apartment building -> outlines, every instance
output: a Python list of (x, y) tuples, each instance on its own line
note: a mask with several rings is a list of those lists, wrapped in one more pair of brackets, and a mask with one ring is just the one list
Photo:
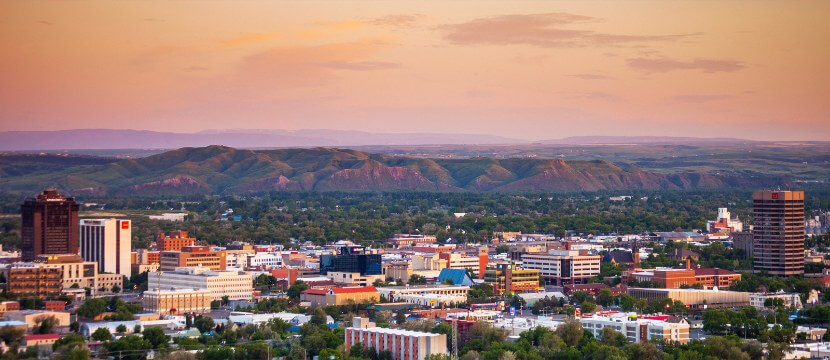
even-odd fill
[(354, 317), (352, 327), (345, 329), (345, 341), (344, 346), (347, 352), (353, 346), (360, 346), (380, 352), (389, 351), (393, 360), (422, 360), (431, 355), (447, 355), (447, 338), (445, 334), (440, 334), (376, 327), (374, 323), (370, 322), (366, 318)]
[(160, 254), (160, 271), (172, 271), (179, 267), (206, 267), (212, 270), (225, 270), (227, 267), (226, 255), (224, 251), (213, 251), (209, 246), (185, 246), (179, 251), (162, 251)]
[(208, 289), (215, 300), (221, 300), (225, 295), (231, 300), (247, 300), (252, 299), (253, 291), (253, 275), (240, 271), (216, 271), (203, 267), (182, 267), (172, 271), (148, 272), (148, 289)]
[(596, 338), (600, 339), (603, 328), (611, 328), (624, 335), (631, 342), (643, 342), (654, 341), (666, 343), (670, 343), (685, 344), (689, 342), (689, 324), (684, 320), (677, 322), (668, 322), (668, 316), (643, 317), (636, 314), (616, 313), (612, 313), (589, 317), (581, 318), (578, 320), (584, 329), (591, 332)]
[(15, 263), (6, 266), (3, 270), (3, 274), (6, 280), (6, 292), (10, 294), (14, 294), (21, 297), (36, 297), (43, 298), (56, 296), (60, 295), (62, 288), (62, 274), (59, 268), (51, 267), (47, 267), (39, 263)]
[(546, 254), (522, 254), (522, 260), (523, 262), (522, 267), (526, 269), (534, 269), (539, 270), (542, 278), (549, 284), (558, 285), (587, 283), (592, 278), (599, 275), (601, 255), (589, 255), (586, 251), (570, 250), (553, 250)]

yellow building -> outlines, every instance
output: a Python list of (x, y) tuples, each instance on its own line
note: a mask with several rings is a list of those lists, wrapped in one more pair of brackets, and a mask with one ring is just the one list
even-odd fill
[(484, 282), (492, 285), (496, 294), (503, 294), (506, 292), (516, 293), (531, 292), (536, 292), (541, 289), (540, 282), (540, 271), (537, 269), (523, 269), (513, 264), (498, 264), (485, 270)]
[(379, 301), (379, 291), (373, 286), (364, 286), (362, 287), (350, 287), (323, 289), (309, 289), (302, 292), (301, 297), (301, 301), (308, 301), (313, 306), (342, 305), (368, 303), (374, 303)]

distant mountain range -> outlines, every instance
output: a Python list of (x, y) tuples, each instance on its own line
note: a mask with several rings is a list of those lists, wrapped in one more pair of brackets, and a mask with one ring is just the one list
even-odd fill
[(520, 143), (520, 140), (490, 135), (440, 133), (374, 133), (354, 131), (324, 130), (299, 130), (295, 131), (275, 130), (219, 130), (194, 133), (179, 133), (136, 130), (88, 129), (40, 131), (16, 131), (0, 132), (0, 151), (66, 150), (83, 149), (174, 149), (184, 147), (200, 147), (214, 145), (221, 145), (242, 148), (279, 148), (292, 147), (386, 145), (427, 145), (450, 144), (501, 144)]
[(595, 145), (618, 144), (664, 144), (687, 145), (724, 144), (737, 144), (758, 143), (759, 141), (735, 138), (710, 138), (688, 137), (658, 136), (574, 136), (560, 139), (542, 141), (541, 143), (548, 144), (579, 145)]
[(375, 133), (356, 131), (324, 130), (216, 130), (188, 133), (161, 132), (140, 130), (86, 129), (71, 130), (39, 131), (12, 131), (0, 132), (0, 151), (76, 150), (81, 149), (174, 149), (182, 147), (201, 147), (213, 145), (221, 145), (239, 148), (276, 148), (299, 147), (352, 147), (374, 145), (406, 146), (419, 145), (454, 145), (527, 144), (531, 143), (555, 145), (634, 144), (702, 144), (725, 143), (749, 143), (754, 141), (744, 139), (644, 136), (580, 136), (534, 142), (493, 135), (477, 134), (427, 133)]
[(220, 194), (278, 191), (482, 191), (508, 192), (529, 191), (596, 191), (601, 190), (750, 188), (789, 185), (787, 178), (755, 176), (749, 177), (709, 175), (697, 173), (658, 174), (631, 167), (622, 167), (606, 161), (567, 161), (559, 159), (517, 158), (500, 159), (481, 157), (466, 159), (438, 159), (389, 156), (352, 150), (329, 148), (262, 150), (247, 150), (221, 146), (183, 148), (137, 159), (121, 159), (80, 156), (17, 154), (0, 156), (0, 191), (34, 193), (46, 187), (55, 187), (71, 194), (152, 195)]

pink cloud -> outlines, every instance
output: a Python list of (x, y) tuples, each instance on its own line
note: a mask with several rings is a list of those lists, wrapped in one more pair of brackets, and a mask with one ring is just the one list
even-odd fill
[(641, 71), (650, 73), (659, 72), (666, 72), (678, 70), (700, 70), (707, 73), (724, 72), (733, 72), (741, 70), (747, 67), (744, 63), (736, 60), (724, 59), (708, 59), (700, 58), (689, 61), (683, 61), (666, 58), (634, 58), (627, 61), (628, 66)]

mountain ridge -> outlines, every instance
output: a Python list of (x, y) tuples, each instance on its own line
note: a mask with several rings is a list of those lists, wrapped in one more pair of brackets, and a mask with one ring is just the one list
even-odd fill
[(749, 177), (719, 176), (696, 173), (664, 174), (644, 171), (632, 166), (622, 166), (603, 160), (568, 161), (559, 159), (517, 158), (491, 158), (483, 157), (463, 159), (419, 158), (367, 153), (356, 150), (320, 147), (305, 149), (252, 150), (220, 146), (186, 147), (138, 159), (103, 159), (91, 157), (62, 157), (68, 164), (62, 164), (56, 155), (0, 156), (0, 186), (0, 192), (35, 192), (44, 187), (55, 187), (72, 194), (116, 194), (157, 195), (224, 194), (278, 191), (492, 191), (497, 192), (552, 191), (557, 192), (646, 189), (655, 190), (711, 189), (737, 187), (763, 187), (789, 184), (790, 179), (779, 177)]

